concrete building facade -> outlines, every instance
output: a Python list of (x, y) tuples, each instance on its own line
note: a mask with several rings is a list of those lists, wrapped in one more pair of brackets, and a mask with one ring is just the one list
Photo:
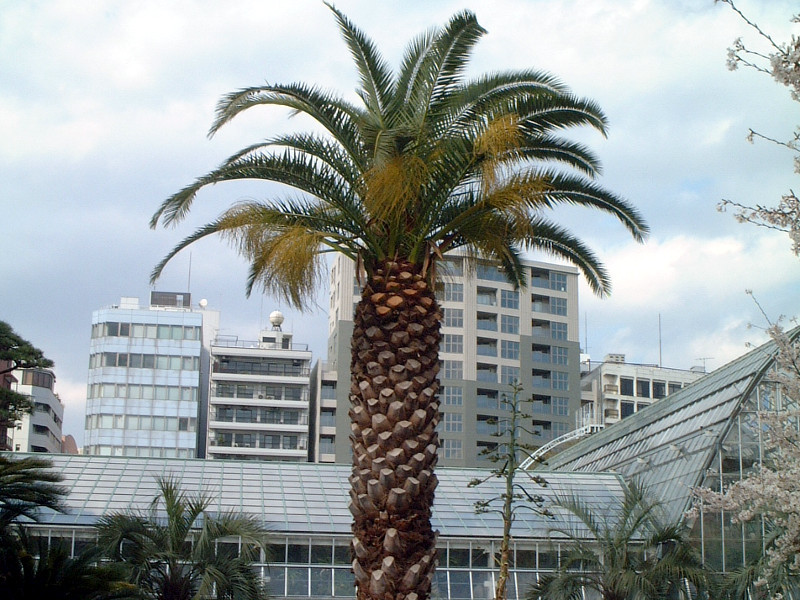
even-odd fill
[(188, 458), (204, 455), (205, 449), (210, 340), (216, 336), (219, 324), (219, 313), (205, 309), (205, 301), (192, 308), (190, 293), (170, 293), (153, 291), (148, 306), (140, 306), (138, 298), (123, 297), (118, 305), (93, 312), (87, 393), (84, 450), (85, 454)]
[(11, 390), (30, 398), (33, 403), (33, 412), (22, 417), (13, 428), (8, 427), (7, 440), (9, 449), (15, 452), (37, 452), (58, 453), (62, 452), (62, 428), (64, 412), (64, 406), (54, 390), (55, 378), (54, 372), (48, 369), (22, 369), (14, 371), (14, 377), (17, 381), (11, 384)]
[(685, 370), (661, 367), (654, 365), (627, 363), (624, 354), (608, 354), (601, 363), (584, 363), (585, 372), (581, 381), (581, 409), (577, 416), (576, 427), (595, 424), (603, 426), (613, 424), (674, 393), (706, 374), (701, 367)]
[(310, 382), (311, 353), (306, 345), (294, 344), (291, 333), (281, 331), (282, 316), (278, 311), (271, 313), (272, 330), (262, 331), (258, 341), (243, 341), (231, 336), (218, 336), (211, 344), (211, 359), (212, 363), (207, 456), (212, 459), (307, 461), (308, 457)]
[[(524, 261), (528, 283), (517, 290), (507, 281), (499, 266), (490, 262), (469, 260), (460, 255), (449, 255), (440, 264), (441, 279), (436, 293), (443, 310), (440, 377), (441, 437), (440, 464), (447, 466), (488, 466), (481, 452), (497, 444), (497, 423), (505, 413), (501, 401), (504, 394), (509, 394), (514, 381), (521, 383), (523, 397), (532, 397), (534, 415), (524, 442), (541, 445), (573, 428), (575, 413), (580, 409), (580, 380), (578, 332), (578, 271), (573, 267), (533, 261)], [(350, 462), (348, 401), (350, 352), (354, 307), (361, 297), (353, 262), (339, 255), (331, 268), (328, 355), (327, 366), (319, 371), (319, 381), (330, 386), (335, 380), (336, 404), (326, 407), (326, 421), (335, 424), (333, 439), (326, 442), (337, 462)]]

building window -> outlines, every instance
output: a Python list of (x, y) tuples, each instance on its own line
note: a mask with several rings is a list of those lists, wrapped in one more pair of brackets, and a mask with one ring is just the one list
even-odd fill
[(554, 421), (552, 424), (552, 436), (554, 439), (559, 437), (568, 433), (569, 427), (567, 423), (565, 423)]
[(554, 371), (552, 374), (552, 389), (557, 390), (569, 390), (569, 376), (567, 372), (562, 372)]
[(463, 452), (462, 441), (457, 439), (442, 439), (442, 456), (446, 459), (459, 459), (463, 458)]
[(457, 259), (446, 259), (441, 263), (442, 269), (442, 273), (446, 276), (463, 276), (463, 260), (459, 258)]
[(319, 454), (335, 454), (335, 438), (330, 436), (321, 436), (319, 443)]
[(515, 316), (507, 315), (501, 315), (501, 332), (504, 333), (515, 334), (519, 334), (519, 317)]
[(567, 291), (567, 275), (563, 273), (553, 272), (551, 271), (549, 275), (550, 289), (558, 291)]
[(335, 427), (335, 417), (336, 413), (335, 409), (331, 408), (325, 408), (320, 410), (320, 425), (324, 427)]
[(482, 288), (477, 288), (476, 301), (478, 305), (493, 306), (497, 306), (497, 293), (495, 289), (491, 288)]
[(461, 433), (463, 430), (463, 416), (459, 413), (444, 413), (443, 415), (444, 433)]
[(668, 387), (669, 395), (678, 391), (682, 388), (682, 384), (678, 382), (669, 382)]
[(452, 283), (444, 282), (444, 301), (459, 302), (463, 302), (464, 297), (463, 288), (463, 284), (459, 283)]
[(620, 380), (620, 394), (626, 396), (634, 396), (634, 384), (633, 379), (621, 377)]
[(476, 326), (478, 330), (497, 331), (497, 315), (489, 313), (477, 313), (477, 317)]
[(652, 381), (652, 393), (653, 393), (652, 397), (655, 399), (660, 399), (666, 397), (666, 383), (662, 381)]
[(551, 314), (559, 315), (563, 316), (567, 314), (567, 302), (566, 298), (562, 298), (552, 297), (550, 300), (550, 310)]
[(519, 309), (519, 293), (514, 290), (501, 290), (501, 307), (505, 308), (514, 309)]
[(452, 327), (463, 328), (463, 309), (447, 308), (443, 308), (443, 325), (446, 327)]
[(634, 413), (634, 403), (630, 402), (621, 402), (621, 418), (626, 418)]
[(508, 280), (501, 268), (495, 265), (486, 263), (478, 263), (477, 268), (477, 278), (479, 279), (502, 282), (506, 282)]
[(463, 335), (459, 334), (444, 334), (443, 337), (442, 352), (456, 353), (460, 354), (463, 353)]
[(498, 409), (498, 392), (494, 390), (477, 389), (477, 401), (476, 401), (478, 408)]
[(520, 343), (516, 341), (501, 340), (501, 357), (508, 359), (518, 360), (519, 358)]
[(457, 360), (443, 360), (443, 379), (456, 379), (460, 380), (463, 379), (463, 361)]
[(568, 398), (564, 397), (553, 397), (552, 400), (553, 414), (560, 416), (568, 416)]
[(636, 383), (637, 389), (637, 397), (650, 398), (650, 380), (642, 379), (637, 379)]
[(461, 387), (455, 386), (442, 386), (441, 391), (441, 397), (445, 406), (463, 406), (463, 391)]
[(551, 335), (552, 339), (557, 340), (567, 340), (567, 324), (565, 323), (552, 322), (550, 326), (551, 330)]
[(551, 350), (551, 356), (553, 364), (564, 365), (568, 365), (568, 348), (563, 347), (553, 346)]
[(478, 356), (486, 356), (497, 357), (497, 341), (493, 339), (478, 337), (477, 342), (476, 348)]
[(519, 367), (513, 366), (507, 366), (503, 365), (505, 366), (501, 366), (501, 383), (509, 385), (519, 381)]
[(552, 409), (551, 399), (549, 396), (539, 395), (534, 395), (532, 405), (532, 412), (535, 414), (552, 414)]

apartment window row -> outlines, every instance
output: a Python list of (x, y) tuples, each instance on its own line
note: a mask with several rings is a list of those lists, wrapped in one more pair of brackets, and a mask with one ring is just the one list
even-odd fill
[(53, 390), (55, 378), (52, 373), (35, 370), (24, 370), (22, 373), (22, 384)]
[(559, 272), (551, 271), (545, 269), (533, 268), (531, 271), (531, 277), (529, 283), (530, 286), (540, 288), (566, 292), (567, 290), (567, 274)]
[(533, 387), (538, 388), (568, 391), (569, 387), (569, 375), (567, 372), (540, 370), (542, 369), (532, 369)]
[(32, 429), (34, 434), (48, 437), (51, 443), (57, 444), (59, 447), (61, 443), (61, 439), (52, 432), (49, 427), (45, 426), (46, 425), (33, 424)]
[(295, 450), (307, 448), (307, 436), (297, 435), (284, 435), (254, 432), (239, 433), (217, 432), (211, 441), (212, 446), (222, 447), (247, 448)]
[(259, 359), (217, 357), (214, 361), (213, 369), (214, 373), (224, 373), (254, 375), (281, 376), (309, 376), (310, 370), (307, 363), (301, 360)]
[(96, 414), (86, 416), (85, 426), (87, 430), (98, 429), (115, 429), (161, 431), (174, 431), (191, 432), (196, 431), (197, 419), (193, 417), (172, 417), (141, 415)]
[(308, 396), (306, 386), (294, 385), (268, 385), (240, 384), (221, 382), (216, 382), (213, 392), (213, 396), (221, 398), (240, 398), (264, 400), (273, 400), (306, 401)]
[(568, 416), (569, 412), (568, 408), (569, 400), (567, 397), (560, 397), (541, 395), (533, 395), (532, 414), (550, 414), (558, 416)]
[(157, 355), (149, 354), (103, 352), (90, 355), (89, 369), (95, 369), (105, 367), (115, 367), (170, 370), (199, 371), (199, 357)]
[(84, 448), (87, 455), (117, 456), (169, 458), (191, 458), (195, 457), (195, 451), (192, 449), (180, 448), (163, 448), (146, 446), (142, 447), (136, 446), (89, 445)]
[(544, 345), (538, 344), (532, 344), (532, 361), (535, 363), (562, 365), (567, 365), (569, 350), (565, 347)]
[(632, 378), (620, 377), (620, 395), (633, 396), (644, 398), (662, 399), (667, 395), (676, 392), (682, 388), (682, 383), (678, 382), (670, 382), (640, 378)]
[(567, 423), (555, 421), (547, 421), (533, 420), (532, 423), (534, 436), (538, 437), (545, 441), (557, 438), (568, 433), (569, 427)]
[(216, 406), (213, 415), (212, 420), (223, 422), (238, 423), (288, 424), (289, 425), (308, 424), (308, 414), (304, 411), (275, 408), (261, 408), (226, 406)]
[(34, 402), (34, 408), (36, 412), (44, 413), (48, 414), (57, 425), (61, 427), (62, 420), (55, 412), (50, 405), (40, 402)]
[(197, 326), (169, 325), (107, 322), (92, 325), (92, 338), (107, 337), (125, 337), (155, 339), (186, 340), (201, 340), (201, 327)]
[(532, 319), (532, 335), (535, 337), (548, 337), (554, 340), (567, 341), (568, 327), (567, 323), (556, 322), (538, 319)]
[(197, 387), (162, 386), (131, 384), (98, 383), (87, 385), (87, 398), (115, 398), (148, 399), (197, 402)]

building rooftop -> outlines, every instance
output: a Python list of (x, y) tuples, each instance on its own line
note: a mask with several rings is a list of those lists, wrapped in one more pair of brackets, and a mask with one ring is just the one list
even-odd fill
[[(262, 516), (272, 531), (300, 535), (349, 535), (352, 518), (348, 508), (351, 466), (329, 464), (181, 459), (133, 458), (67, 455), (49, 456), (55, 469), (64, 476), (63, 485), (68, 489), (66, 514), (47, 510), (39, 523), (46, 526), (93, 526), (101, 516), (115, 511), (146, 510), (158, 494), (156, 477), (173, 476), (179, 478), (183, 490), (192, 495), (201, 491), (213, 498), (211, 511), (233, 511)], [(434, 528), (448, 538), (497, 538), (502, 529), (501, 516), (491, 513), (475, 514), (474, 501), (498, 495), (504, 488), (504, 480), (495, 477), (478, 487), (467, 486), (471, 479), (488, 475), (490, 471), (479, 469), (438, 468), (439, 482), (433, 516)], [(530, 493), (540, 495), (547, 501), (579, 491), (587, 502), (598, 507), (608, 506), (622, 495), (621, 479), (615, 474), (559, 473), (541, 473), (547, 483), (546, 488), (530, 481), (526, 486)], [(514, 529), (515, 537), (547, 539), (556, 522), (531, 511), (520, 511)], [(525, 479), (521, 473), (518, 482)]]

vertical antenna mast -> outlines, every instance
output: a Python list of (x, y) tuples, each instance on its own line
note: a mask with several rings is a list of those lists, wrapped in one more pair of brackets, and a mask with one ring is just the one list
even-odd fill
[(661, 319), (661, 315), (662, 314), (658, 313), (658, 334), (659, 356), (659, 361), (658, 363), (659, 367), (662, 367), (662, 340)]

